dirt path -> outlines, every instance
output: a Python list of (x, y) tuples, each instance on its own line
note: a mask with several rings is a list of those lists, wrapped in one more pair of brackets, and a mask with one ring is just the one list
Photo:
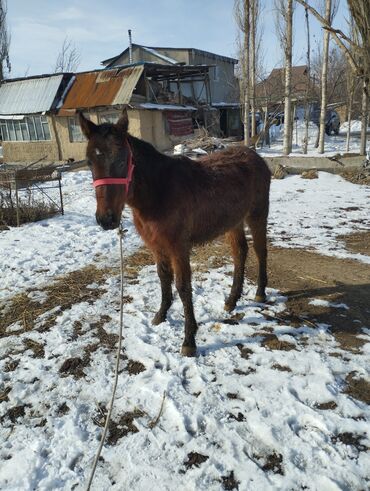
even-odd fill
[[(363, 344), (363, 340), (358, 337), (362, 328), (370, 325), (370, 265), (353, 260), (348, 260), (325, 256), (299, 249), (278, 248), (270, 245), (268, 269), (269, 277), (269, 286), (277, 289), (288, 297), (287, 306), (288, 308), (283, 317), (290, 323), (300, 325), (305, 317), (310, 322), (315, 324), (324, 323), (330, 326), (342, 348), (350, 350), (358, 350)], [(193, 258), (195, 269), (201, 265), (214, 266), (230, 261), (228, 245), (222, 240), (195, 250)], [(256, 278), (256, 258), (251, 246), (247, 266), (247, 277), (254, 282)], [(365, 253), (368, 242), (369, 233), (356, 235), (356, 250)], [(308, 303), (314, 299), (327, 301), (333, 304), (343, 304), (348, 307), (334, 307), (330, 305), (313, 305)]]

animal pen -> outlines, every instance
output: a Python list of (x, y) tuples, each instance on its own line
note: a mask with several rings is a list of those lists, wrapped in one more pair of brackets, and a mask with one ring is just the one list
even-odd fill
[[(2, 189), (8, 193), (9, 201), (13, 205), (13, 196), (15, 197), (16, 219), (18, 227), (20, 224), (20, 212), (22, 208), (22, 203), (20, 197), (22, 193), (26, 193), (29, 198), (33, 198), (36, 193), (40, 193), (48, 202), (53, 204), (56, 208), (56, 212), (60, 212), (64, 216), (61, 176), (61, 172), (54, 166), (41, 166), (36, 168), (24, 167), (4, 164), (0, 168), (0, 190)], [(54, 189), (57, 190), (57, 197), (50, 192)]]

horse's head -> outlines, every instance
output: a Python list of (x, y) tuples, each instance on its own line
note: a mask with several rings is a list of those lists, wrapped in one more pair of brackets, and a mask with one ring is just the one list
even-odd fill
[(89, 166), (91, 168), (97, 201), (96, 218), (98, 224), (105, 230), (117, 228), (120, 222), (121, 216), (127, 197), (133, 169), (132, 160), (132, 152), (127, 140), (128, 120), (127, 112), (125, 109), (117, 124), (106, 123), (99, 125), (95, 124), (80, 113), (79, 118), (82, 131), (88, 140), (86, 155)]

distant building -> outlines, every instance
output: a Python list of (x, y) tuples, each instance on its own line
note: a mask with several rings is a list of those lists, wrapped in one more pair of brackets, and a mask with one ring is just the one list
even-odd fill
[[(256, 85), (256, 98), (260, 106), (277, 104), (284, 102), (285, 82), (285, 68), (274, 68), (267, 78)], [(291, 73), (291, 83), (292, 99), (295, 101), (302, 101), (305, 97), (309, 84), (308, 71), (307, 66), (303, 65), (301, 66), (293, 66)], [(311, 79), (311, 86), (313, 85)]]
[[(29, 162), (41, 159), (46, 162), (56, 161), (81, 160), (85, 159), (86, 141), (81, 132), (76, 115), (77, 110), (83, 110), (96, 123), (117, 121), (125, 105), (129, 104), (130, 131), (133, 135), (152, 143), (160, 150), (168, 149), (182, 137), (194, 133), (192, 114), (196, 113), (196, 108), (190, 105), (175, 103), (157, 103), (147, 102), (147, 77), (161, 76), (167, 67), (139, 64), (134, 66), (72, 74), (45, 75), (5, 81), (0, 87), (0, 127), (2, 136), (3, 158), (4, 162)], [(187, 76), (190, 68), (180, 68)], [(191, 74), (197, 73), (190, 69)]]
[(48, 161), (57, 161), (63, 159), (62, 149), (58, 142), (58, 127), (57, 114), (59, 107), (73, 80), (73, 74), (55, 74), (49, 75), (36, 76), (3, 81), (0, 87), (0, 128), (4, 161), (34, 161), (41, 159)]
[[(119, 54), (101, 62), (108, 68), (140, 62), (160, 64), (172, 67), (173, 78), (165, 83), (164, 92), (181, 95), (181, 101), (195, 106), (199, 109), (196, 115), (197, 122), (209, 129), (210, 133), (237, 136), (242, 135), (242, 125), (240, 116), (239, 83), (235, 75), (235, 65), (239, 63), (237, 59), (193, 48), (150, 47), (137, 44), (133, 44)], [(204, 67), (205, 71), (202, 76), (196, 75), (181, 80), (176, 78), (176, 67)]]
[[(181, 91), (184, 96), (194, 100), (192, 102), (219, 103), (229, 103), (238, 102), (238, 83), (234, 73), (235, 66), (239, 60), (198, 49), (191, 48), (153, 47), (142, 46), (138, 44), (132, 44), (130, 53), (130, 46), (119, 54), (101, 62), (105, 67), (109, 68), (141, 62), (160, 64), (174, 66), (209, 66), (209, 95), (204, 87), (203, 80), (199, 80), (197, 76), (190, 77), (188, 81), (181, 81)], [(173, 80), (172, 85), (177, 83)]]
[(191, 135), (198, 126), (204, 126), (213, 134), (220, 133), (220, 120), (225, 134), (237, 134), (240, 121), (236, 79), (234, 75), (234, 66), (238, 60), (195, 49), (167, 48), (153, 48), (132, 44), (131, 57), (128, 48), (118, 55), (102, 62), (107, 68), (74, 74), (58, 74), (35, 76), (4, 81), (0, 88), (0, 127), (3, 145), (4, 162), (28, 162), (40, 159), (46, 162), (54, 161), (81, 160), (85, 159), (86, 141), (81, 132), (76, 114), (81, 109), (96, 123), (117, 121), (124, 106), (129, 106), (130, 133), (151, 143), (160, 150), (168, 149), (185, 136)]

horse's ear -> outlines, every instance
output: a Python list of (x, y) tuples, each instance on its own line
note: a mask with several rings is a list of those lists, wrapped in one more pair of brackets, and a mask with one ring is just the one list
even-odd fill
[(117, 121), (116, 126), (120, 134), (126, 134), (128, 130), (128, 123), (129, 125), (128, 117), (127, 108), (124, 108), (122, 112), (122, 114), (119, 120)]
[(84, 135), (89, 139), (97, 130), (97, 125), (96, 125), (91, 121), (84, 116), (82, 112), (78, 112), (79, 117), (79, 121), (81, 129)]

